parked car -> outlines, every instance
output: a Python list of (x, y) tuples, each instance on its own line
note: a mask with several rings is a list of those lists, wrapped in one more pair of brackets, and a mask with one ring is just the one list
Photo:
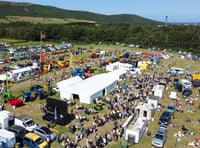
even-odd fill
[(41, 138), (46, 140), (48, 135), (50, 136), (50, 140), (51, 142), (55, 140), (56, 140), (56, 133), (52, 131), (47, 127), (43, 126), (37, 126), (33, 131), (33, 132), (41, 137)]
[(18, 126), (17, 125), (15, 126), (9, 127), (8, 130), (14, 133), (15, 133), (16, 138), (16, 142), (19, 142), (21, 147), (22, 145), (23, 147), (23, 138), (27, 133), (28, 132), (24, 127)]
[(48, 148), (49, 147), (47, 142), (44, 140), (39, 136), (33, 133), (27, 133), (23, 138), (23, 143), (29, 147), (32, 148)]
[(171, 119), (171, 113), (167, 111), (164, 111), (159, 120), (159, 124), (161, 124), (168, 125)]
[(174, 78), (173, 84), (176, 85), (179, 81), (179, 79), (178, 78)]
[(162, 128), (159, 128), (154, 137), (152, 141), (152, 145), (156, 147), (161, 148), (163, 147), (165, 142), (167, 138), (167, 130)]
[(175, 110), (175, 105), (173, 104), (168, 104), (166, 111), (170, 113), (172, 116), (174, 114)]
[(187, 98), (188, 97), (192, 94), (192, 90), (188, 89), (185, 89), (182, 94), (183, 98)]
[(182, 78), (181, 83), (184, 88), (191, 88), (192, 87), (192, 83), (189, 81), (185, 79), (183, 79)]

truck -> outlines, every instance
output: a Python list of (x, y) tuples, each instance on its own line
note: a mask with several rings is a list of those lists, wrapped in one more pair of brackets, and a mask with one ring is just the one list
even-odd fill
[(15, 134), (5, 129), (0, 129), (0, 148), (13, 148), (14, 147), (16, 143), (16, 139)]
[(0, 128), (5, 129), (6, 129), (10, 126), (8, 125), (12, 125), (14, 121), (14, 114), (11, 112), (6, 110), (2, 110), (1, 112), (0, 110), (0, 118), (1, 116), (0, 121)]
[(15, 117), (14, 122), (15, 125), (21, 126), (25, 128), (27, 130), (31, 132), (33, 131), (33, 129), (38, 125), (31, 119), (33, 118), (28, 117), (30, 116), (24, 115), (22, 113), (22, 115)]

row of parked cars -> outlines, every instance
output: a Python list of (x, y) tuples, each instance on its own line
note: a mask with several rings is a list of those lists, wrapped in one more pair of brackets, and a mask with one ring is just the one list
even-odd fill
[[(28, 116), (24, 115), (21, 115), (14, 118), (12, 113), (10, 113), (8, 117), (3, 116), (5, 120), (1, 122), (1, 119), (0, 121), (2, 126), (0, 130), (0, 147), (12, 147), (15, 145), (21, 146), (21, 147), (25, 145), (31, 148), (45, 148), (49, 147), (49, 144), (47, 142), (47, 141), (50, 143), (56, 140), (57, 136), (55, 132), (47, 127), (39, 125), (36, 124), (33, 120), (33, 119)], [(14, 125), (9, 127), (9, 125), (3, 125), (9, 120), (9, 123), (9, 124), (13, 124), (14, 121)], [(3, 113), (4, 111), (6, 113), (10, 111), (3, 110)], [(12, 120), (10, 120), (10, 119), (14, 119)], [(49, 138), (49, 140), (46, 139)]]
[(161, 148), (163, 147), (165, 142), (167, 138), (167, 129), (171, 119), (171, 116), (173, 116), (175, 112), (175, 105), (173, 104), (168, 104), (166, 111), (163, 112), (159, 119), (159, 122), (160, 126), (157, 131), (152, 141), (152, 145), (156, 147)]

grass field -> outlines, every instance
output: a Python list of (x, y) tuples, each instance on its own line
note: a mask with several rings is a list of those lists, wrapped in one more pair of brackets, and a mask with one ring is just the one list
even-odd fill
[[(171, 120), (173, 124), (177, 124), (178, 128), (168, 127), (168, 134), (166, 142), (163, 148), (187, 148), (188, 143), (194, 141), (196, 136), (200, 136), (200, 127), (199, 125), (200, 123), (196, 120), (200, 118), (199, 113), (200, 111), (198, 107), (200, 106), (199, 101), (200, 97), (197, 97), (198, 92), (196, 88), (192, 88), (193, 94), (191, 95), (199, 100), (194, 100), (194, 107), (187, 107), (185, 99), (181, 98), (181, 93), (178, 93), (179, 101), (183, 108), (184, 112), (185, 113), (175, 112), (174, 119)], [(167, 104), (171, 103), (175, 103), (175, 100), (170, 100), (169, 95), (170, 91), (174, 88), (171, 83), (167, 85), (168, 87), (166, 97), (160, 100), (163, 107), (161, 112), (156, 112), (154, 116), (154, 121), (149, 123), (149, 129), (153, 135), (149, 136), (144, 135), (141, 140), (139, 144), (132, 145), (131, 148), (151, 148), (151, 142), (155, 133), (159, 126), (158, 121), (159, 117), (166, 108)], [(23, 107), (14, 108), (9, 104), (5, 104), (7, 110), (14, 112), (15, 116), (22, 114), (30, 115), (37, 123), (42, 125), (47, 126), (48, 122), (41, 119), (42, 113), (39, 109), (39, 103), (45, 103), (45, 100), (36, 100), (32, 102), (27, 102)], [(199, 70), (200, 65), (199, 62), (195, 62), (191, 60), (177, 58), (179, 55), (175, 54), (173, 59), (169, 60), (161, 60), (160, 65), (164, 65), (164, 68), (158, 70), (158, 72), (166, 73), (168, 67), (168, 63), (175, 67), (180, 67), (185, 69), (189, 69), (189, 71), (194, 73), (195, 71)], [(44, 85), (46, 81), (35, 81), (28, 80), (28, 81), (10, 85), (13, 96), (17, 96), (21, 99), (22, 92), (29, 89), (33, 85), (39, 83), (40, 85)], [(89, 49), (90, 47), (94, 47), (93, 51), (96, 51), (96, 49), (99, 49), (107, 51), (117, 51), (125, 47), (120, 46), (108, 45), (96, 45), (91, 44), (87, 45), (75, 45), (75, 49), (79, 47), (83, 47)], [(175, 132), (181, 131), (181, 125), (185, 124), (189, 130), (195, 133), (195, 136), (185, 135), (181, 139), (179, 143), (174, 135)], [(60, 133), (64, 132), (71, 138), (75, 137), (69, 131), (69, 125), (75, 123), (77, 121), (73, 120), (70, 124), (63, 126), (56, 125), (55, 127)], [(81, 55), (74, 55), (74, 60), (80, 57), (84, 57), (84, 60), (87, 61), (90, 59), (91, 52), (85, 52)], [(59, 71), (57, 71), (57, 75), (55, 75), (55, 71), (44, 75), (42, 75), (43, 79), (47, 76), (50, 76), (60, 78), (62, 70)], [(20, 46), (35, 45), (40, 42), (29, 42), (27, 43), (16, 43), (15, 47), (16, 46)], [(111, 148), (115, 148), (119, 147), (120, 139), (117, 143), (113, 141), (106, 147)], [(137, 51), (146, 51), (146, 49), (138, 49), (130, 48), (126, 47), (125, 49), (133, 53)], [(98, 113), (100, 117), (105, 113), (108, 112), (107, 105), (102, 106), (104, 109)], [(99, 59), (91, 59), (90, 63), (97, 67), (98, 65)], [(113, 122), (111, 122), (105, 126), (106, 130), (111, 131)], [(53, 148), (60, 148), (62, 145), (55, 142), (50, 146)], [(92, 120), (92, 116), (87, 116), (90, 122), (84, 122), (84, 126), (89, 126)], [(105, 129), (99, 128), (99, 133), (104, 133)], [(59, 94), (57, 94), (52, 97), (59, 99)], [(194, 121), (191, 123), (186, 121), (191, 118)], [(69, 106), (69, 112), (75, 106)], [(194, 109), (194, 114), (187, 111), (191, 110)], [(153, 74), (153, 71), (147, 70), (147, 72)], [(95, 105), (92, 104), (87, 106), (91, 107)], [(82, 141), (79, 143), (83, 144), (86, 142)], [(105, 57), (106, 60), (112, 57)], [(75, 64), (75, 67), (81, 65)], [(186, 75), (179, 77), (182, 78)], [(57, 58), (60, 56), (56, 56), (56, 60)], [(81, 110), (80, 113), (84, 113)], [(69, 57), (66, 58), (69, 59)], [(170, 79), (173, 80), (173, 78)]]

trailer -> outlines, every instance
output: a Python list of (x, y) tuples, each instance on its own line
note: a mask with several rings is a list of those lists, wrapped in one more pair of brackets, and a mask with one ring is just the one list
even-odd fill
[(14, 133), (4, 129), (0, 129), (0, 148), (13, 148), (15, 146), (16, 142), (16, 138)]
[(144, 133), (147, 126), (146, 118), (142, 117), (138, 117), (135, 113), (134, 115), (131, 115), (123, 125), (122, 128), (124, 128), (124, 139), (128, 141), (128, 143), (132, 144), (136, 143), (140, 143), (139, 142), (141, 138)]

